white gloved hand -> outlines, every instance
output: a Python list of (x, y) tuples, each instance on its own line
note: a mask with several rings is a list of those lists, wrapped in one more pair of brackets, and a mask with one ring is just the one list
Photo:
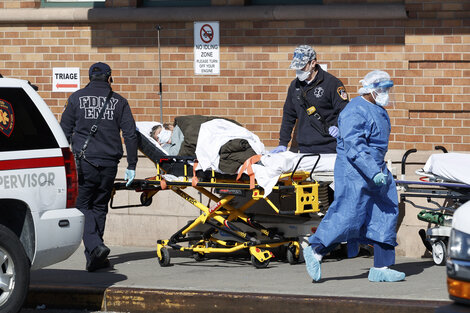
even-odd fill
[(338, 127), (334, 126), (330, 126), (328, 130), (329, 133), (332, 137), (337, 138), (339, 133), (339, 131)]
[(127, 181), (126, 186), (127, 187), (131, 184), (135, 177), (135, 170), (127, 169), (126, 170), (124, 179)]
[(386, 179), (387, 175), (383, 174), (384, 173), (378, 172), (373, 178), (374, 183), (378, 186), (380, 187), (386, 184)]

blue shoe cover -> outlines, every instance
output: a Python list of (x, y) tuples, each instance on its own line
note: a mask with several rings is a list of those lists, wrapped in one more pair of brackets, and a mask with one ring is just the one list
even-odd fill
[(394, 270), (387, 268), (376, 268), (374, 267), (370, 269), (368, 277), (369, 281), (374, 282), (394, 282), (401, 281), (405, 279), (405, 273)]
[(303, 255), (305, 260), (306, 266), (307, 271), (310, 277), (315, 281), (319, 281), (321, 278), (321, 265), (319, 261), (315, 258), (312, 247), (311, 246), (307, 246), (307, 247), (303, 249)]

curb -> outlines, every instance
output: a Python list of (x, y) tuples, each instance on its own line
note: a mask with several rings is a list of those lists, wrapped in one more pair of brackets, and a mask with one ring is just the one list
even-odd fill
[(44, 305), (48, 308), (100, 310), (110, 311), (143, 312), (179, 312), (196, 313), (217, 312), (226, 313), (253, 312), (262, 313), (289, 312), (293, 310), (297, 312), (339, 312), (346, 313), (373, 312), (390, 313), (394, 312), (409, 313), (434, 313), (437, 308), (450, 304), (450, 301), (431, 301), (369, 298), (337, 297), (286, 295), (197, 291), (112, 287), (105, 288), (91, 287), (72, 287), (41, 285), (31, 285), (25, 307), (35, 307), (39, 305)]
[(26, 301), (24, 307), (33, 308), (44, 305), (48, 308), (55, 308), (59, 309), (63, 308), (72, 309), (76, 309), (101, 310), (105, 292), (108, 288), (90, 287), (60, 286), (42, 285), (30, 285)]

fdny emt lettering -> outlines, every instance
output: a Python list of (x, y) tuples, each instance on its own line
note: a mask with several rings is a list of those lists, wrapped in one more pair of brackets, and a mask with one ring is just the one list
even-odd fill
[[(106, 97), (102, 96), (83, 96), (79, 97), (80, 109), (84, 109), (85, 119), (97, 119), (101, 108), (105, 105), (106, 101)], [(118, 100), (114, 98), (111, 98), (109, 103), (103, 115), (103, 119), (113, 120), (115, 107)]]

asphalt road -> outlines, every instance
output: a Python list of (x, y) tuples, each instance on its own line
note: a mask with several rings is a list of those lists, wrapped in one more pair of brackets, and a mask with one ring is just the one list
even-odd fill
[[(69, 260), (32, 272), (30, 293), (28, 300), (30, 310), (24, 310), (20, 313), (88, 313), (106, 309), (112, 312), (149, 312), (151, 307), (154, 311), (177, 312), (233, 312), (280, 312), (288, 305), (293, 305), (300, 312), (311, 312), (312, 305), (316, 305), (316, 309), (323, 305), (324, 309), (317, 312), (346, 312), (344, 308), (350, 308), (348, 312), (356, 312), (352, 303), (356, 303), (367, 312), (371, 312), (371, 305), (376, 307), (374, 311), (391, 312), (400, 307), (400, 312), (434, 312), (435, 308), (451, 304), (447, 292), (445, 267), (435, 265), (430, 258), (408, 258), (397, 256), (396, 269), (407, 273), (405, 281), (394, 283), (370, 283), (367, 278), (368, 271), (373, 263), (373, 257), (363, 256), (351, 259), (327, 258), (322, 265), (322, 281), (313, 283), (308, 276), (303, 263), (292, 265), (284, 261), (272, 261), (266, 269), (255, 269), (248, 258), (234, 256), (212, 257), (201, 262), (171, 249), (171, 264), (167, 267), (160, 267), (157, 261), (154, 247), (125, 247), (113, 246), (109, 258), (113, 268), (90, 273), (84, 270), (83, 250), (79, 249)], [(72, 307), (76, 310), (49, 310), (55, 307), (65, 308)], [(332, 310), (332, 302), (337, 306), (342, 305), (341, 310)], [(237, 306), (230, 305), (227, 301), (237, 301)], [(44, 310), (34, 309), (46, 305)], [(137, 309), (146, 307), (144, 311)]]
[(131, 313), (129, 312), (121, 312), (99, 311), (79, 310), (59, 309), (50, 309), (39, 307), (41, 308), (35, 309), (23, 309), (18, 313)]

